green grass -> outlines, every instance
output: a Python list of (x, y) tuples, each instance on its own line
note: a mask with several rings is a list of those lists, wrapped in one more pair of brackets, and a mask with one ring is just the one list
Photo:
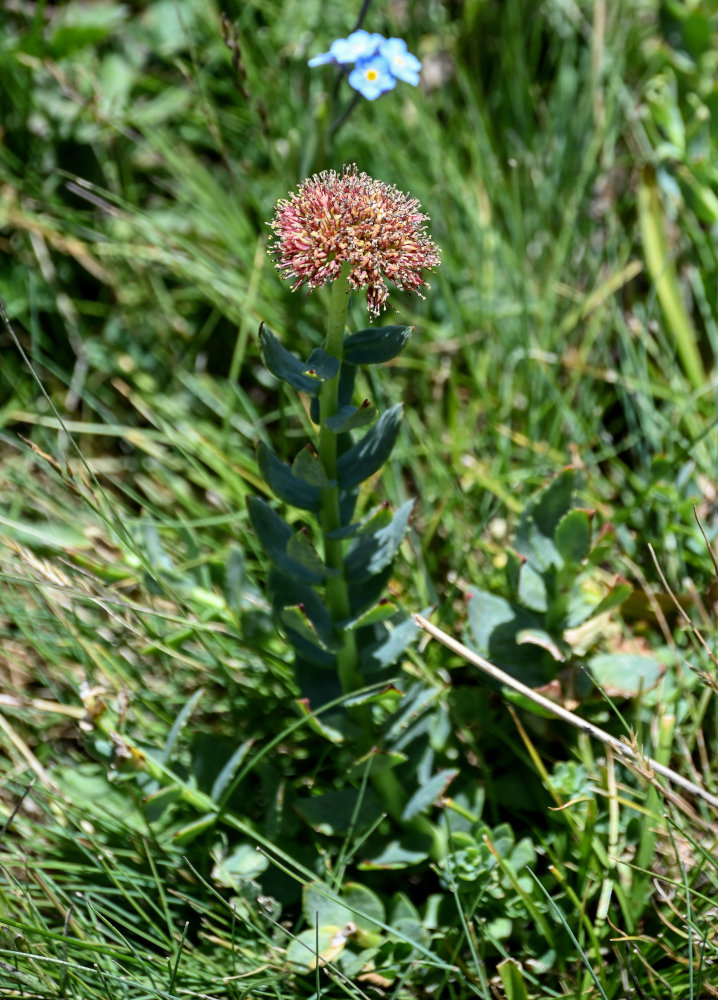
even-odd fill
[[(441, 808), (423, 807), (444, 831), (446, 858), (395, 869), (369, 865), (399, 836), (336, 730), (339, 706), (302, 713), (288, 645), (276, 630), (264, 592), (266, 560), (248, 522), (246, 498), (266, 494), (254, 452), (261, 439), (290, 461), (312, 433), (307, 411), (261, 367), (256, 332), (262, 320), (304, 357), (323, 340), (328, 291), (291, 293), (265, 254), (273, 205), (312, 171), (349, 162), (419, 198), (444, 257), (425, 300), (392, 294), (398, 321), (417, 327), (406, 350), (389, 368), (362, 372), (358, 391), (382, 408), (403, 400), (406, 414), (397, 448), (365, 502), (419, 500), (389, 588), (407, 613), (436, 605), (435, 622), (471, 643), (467, 597), (484, 591), (508, 598), (507, 553), (530, 497), (570, 463), (580, 472), (579, 506), (594, 510), (593, 536), (612, 524), (586, 586), (603, 594), (617, 572), (633, 583), (633, 594), (604, 620), (560, 693), (578, 712), (716, 793), (718, 724), (713, 613), (717, 583), (707, 541), (715, 540), (715, 352), (718, 344), (714, 52), (717, 26), (708, 4), (470, 2), (370, 6), (367, 28), (405, 37), (437, 81), (425, 90), (401, 86), (375, 103), (361, 102), (329, 143), (325, 128), (348, 98), (345, 84), (334, 101), (332, 68), (308, 70), (306, 60), (352, 28), (357, 10), (312, 1), (226, 5), (237, 35), (236, 59), (223, 43), (218, 5), (154, 1), (141, 4), (14, 5), (1, 15), (0, 293), (13, 327), (0, 329), (0, 825), (0, 995), (50, 998), (325, 997), (706, 997), (716, 995), (716, 818), (710, 807), (633, 772), (560, 723), (516, 707), (437, 643), (415, 642), (396, 666), (396, 688), (415, 701), (395, 728), (426, 781), (438, 769), (458, 771)], [(650, 655), (663, 666), (660, 684), (626, 697), (615, 683), (598, 692), (585, 671), (594, 652)], [(300, 942), (326, 950), (333, 935), (316, 925), (313, 905), (360, 928), (318, 973)], [(675, 613), (648, 547), (695, 628)], [(409, 701), (374, 701), (387, 726)], [(350, 330), (368, 325), (361, 295), (350, 304)]]

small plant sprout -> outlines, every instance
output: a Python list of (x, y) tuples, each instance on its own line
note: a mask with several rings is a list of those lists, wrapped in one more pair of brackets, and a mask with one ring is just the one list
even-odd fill
[[(392, 513), (387, 503), (356, 513), (362, 484), (373, 478), (390, 456), (400, 428), (403, 406), (397, 405), (380, 415), (370, 400), (353, 401), (357, 367), (386, 363), (400, 354), (413, 329), (397, 325), (369, 328), (346, 336), (345, 328), (350, 291), (366, 289), (368, 313), (374, 318), (386, 307), (389, 284), (414, 293), (427, 286), (423, 273), (440, 265), (440, 253), (425, 229), (427, 219), (416, 200), (350, 166), (340, 172), (326, 171), (312, 177), (276, 206), (270, 251), (282, 276), (294, 280), (293, 289), (331, 284), (325, 343), (304, 361), (288, 352), (264, 323), (260, 329), (260, 349), (265, 365), (274, 376), (310, 397), (310, 416), (318, 429), (315, 441), (300, 451), (289, 468), (263, 443), (258, 450), (259, 468), (268, 486), (279, 500), (302, 513), (283, 520), (270, 504), (254, 496), (249, 503), (251, 522), (271, 564), (266, 587), (278, 624), (293, 647), (296, 679), (308, 709), (343, 694), (353, 696), (354, 708), (331, 722), (334, 732), (343, 732), (360, 754), (374, 753), (382, 738), (375, 725), (379, 707), (354, 693), (394, 678), (394, 665), (415, 634), (415, 627), (386, 592), (396, 554), (408, 528), (413, 499)], [(372, 777), (388, 812), (400, 820), (408, 791), (389, 768)]]

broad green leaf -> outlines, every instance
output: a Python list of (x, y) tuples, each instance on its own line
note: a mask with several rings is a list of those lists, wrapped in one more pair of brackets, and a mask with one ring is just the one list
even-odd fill
[(607, 593), (601, 594), (603, 587), (596, 578), (588, 578), (584, 575), (578, 579), (570, 595), (566, 610), (565, 627), (570, 629), (577, 628), (592, 618), (596, 618), (618, 607), (630, 596), (633, 591), (632, 585), (625, 579), (617, 576)]
[(392, 519), (392, 513), (388, 502), (384, 502), (374, 509), (359, 522), (344, 525), (327, 534), (331, 539), (346, 539), (369, 533), (389, 524)]
[(352, 778), (361, 778), (370, 766), (371, 775), (379, 774), (392, 769), (407, 761), (407, 755), (397, 751), (384, 751), (374, 747), (371, 751), (356, 760), (349, 770), (348, 775)]
[[(430, 933), (422, 924), (420, 918), (403, 917), (392, 919), (391, 927), (396, 936), (403, 942), (409, 941), (426, 948), (430, 941)], [(413, 948), (410, 954), (415, 954)]]
[(413, 794), (407, 803), (402, 813), (402, 820), (407, 821), (431, 808), (437, 799), (441, 797), (452, 780), (458, 775), (459, 771), (454, 769), (445, 769), (436, 774)]
[[(328, 792), (322, 795), (297, 799), (294, 805), (295, 809), (317, 832), (327, 835), (343, 835), (351, 831), (357, 832), (365, 830), (373, 825), (383, 813), (381, 805), (371, 788), (357, 789), (349, 789)], [(329, 918), (323, 913), (319, 922), (327, 922)]]
[(385, 363), (399, 355), (403, 349), (413, 331), (413, 327), (391, 325), (386, 327), (368, 328), (346, 337), (344, 341), (344, 360), (353, 365)]
[(376, 922), (384, 922), (386, 916), (384, 906), (379, 896), (369, 888), (359, 883), (347, 883), (342, 894), (342, 899), (352, 910), (352, 920), (358, 927), (367, 929), (376, 927)]
[(298, 972), (312, 972), (319, 966), (334, 962), (338, 958), (345, 946), (348, 938), (344, 931), (347, 922), (341, 925), (327, 925), (321, 926), (317, 929), (313, 927), (292, 938), (287, 948), (286, 959), (290, 966)]
[(282, 608), (301, 605), (305, 613), (320, 632), (323, 642), (327, 643), (331, 637), (333, 625), (330, 613), (315, 590), (307, 583), (293, 579), (275, 568), (271, 569), (267, 581), (267, 593), (271, 603), (276, 612), (280, 612)]
[(260, 443), (258, 450), (258, 462), (261, 474), (264, 480), (278, 499), (298, 508), (313, 511), (318, 511), (321, 500), (321, 493), (320, 489), (296, 475), (295, 471), (278, 459), (264, 443)]
[(571, 565), (580, 565), (589, 555), (591, 543), (591, 523), (594, 512), (576, 508), (568, 512), (560, 521), (554, 534), (554, 541), (557, 549), (564, 563)]
[(259, 331), (259, 342), (260, 354), (265, 367), (277, 378), (287, 383), (299, 391), (304, 392), (312, 396), (317, 396), (322, 383), (321, 379), (317, 376), (307, 374), (307, 365), (294, 355), (285, 349), (279, 340), (263, 322)]
[[(441, 688), (415, 682), (409, 689), (402, 700), (401, 704), (392, 717), (390, 725), (385, 734), (385, 745), (395, 744), (408, 729), (412, 721), (418, 718), (429, 710), (431, 704), (441, 696)], [(413, 627), (418, 631), (418, 626)]]
[(91, 549), (93, 543), (83, 532), (69, 525), (12, 520), (0, 516), (0, 528), (4, 529), (0, 539), (4, 536), (30, 548), (48, 548), (64, 551), (71, 549)]
[(561, 561), (554, 542), (554, 534), (561, 520), (571, 508), (575, 489), (576, 474), (574, 468), (566, 468), (536, 496), (530, 500), (522, 513), (517, 528), (515, 546), (518, 553), (524, 556), (540, 570), (547, 570), (550, 566), (559, 567)]
[(367, 535), (360, 535), (345, 560), (345, 570), (348, 578), (355, 581), (365, 580), (383, 570), (392, 560), (405, 536), (414, 505), (414, 500), (408, 500), (400, 507), (389, 524)]
[(431, 845), (428, 838), (409, 834), (399, 840), (390, 842), (377, 854), (370, 859), (361, 860), (358, 864), (359, 870), (399, 870), (419, 864), (427, 859)]
[(403, 920), (410, 920), (419, 921), (420, 917), (419, 912), (406, 894), (402, 892), (396, 892), (392, 897), (390, 907), (390, 921), (393, 926), (396, 921)]
[(622, 653), (608, 653), (595, 655), (589, 661), (589, 667), (594, 680), (609, 696), (630, 698), (649, 690), (657, 684), (665, 669), (661, 663), (654, 659), (634, 654)]
[(172, 786), (162, 787), (152, 794), (145, 797), (143, 803), (147, 820), (152, 823), (156, 823), (169, 805), (177, 801), (182, 796), (182, 790), (179, 786), (171, 785)]
[(510, 957), (498, 964), (497, 968), (501, 981), (506, 1000), (529, 1000), (529, 996), (521, 968), (517, 962)]
[(293, 536), (291, 528), (274, 511), (266, 502), (257, 497), (248, 497), (248, 506), (251, 523), (265, 551), (276, 567), (298, 580), (314, 584), (322, 582), (326, 576), (326, 568), (314, 570), (307, 567), (287, 553), (287, 548)]
[(350, 630), (385, 621), (398, 613), (398, 606), (387, 598), (382, 598), (375, 606), (354, 619), (346, 622), (340, 623), (342, 627)]
[(516, 634), (516, 640), (518, 645), (532, 645), (537, 646), (545, 650), (557, 662), (564, 662), (571, 653), (570, 647), (565, 643), (555, 638), (543, 629), (530, 628), (519, 630)]
[(596, 616), (618, 607), (633, 593), (633, 588), (630, 582), (626, 579), (617, 575), (609, 591), (593, 609), (592, 614)]
[(243, 843), (237, 846), (227, 855), (217, 857), (212, 872), (213, 881), (223, 886), (236, 890), (239, 883), (257, 879), (268, 867), (269, 861), (253, 844)]
[(337, 477), (341, 486), (346, 489), (359, 485), (379, 470), (389, 457), (398, 435), (403, 408), (400, 403), (385, 412), (363, 438), (344, 453), (339, 459), (337, 465)]
[(308, 699), (304, 698), (296, 700), (296, 704), (302, 716), (306, 718), (308, 727), (314, 732), (333, 743), (340, 744), (349, 739), (357, 739), (360, 735), (357, 726), (351, 721), (346, 713), (332, 713), (326, 712), (316, 716), (312, 711)]
[(50, 30), (47, 41), (48, 55), (55, 59), (62, 59), (82, 48), (97, 45), (107, 38), (116, 37), (128, 18), (129, 10), (123, 3), (73, 3), (58, 7), (57, 11), (49, 23)]
[(366, 426), (375, 420), (378, 412), (375, 406), (366, 398), (359, 407), (351, 406), (341, 407), (336, 414), (325, 421), (325, 426), (335, 434), (344, 433)]

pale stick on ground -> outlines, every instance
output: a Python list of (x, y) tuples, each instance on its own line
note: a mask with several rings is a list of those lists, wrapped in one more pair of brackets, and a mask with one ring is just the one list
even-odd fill
[(702, 799), (718, 811), (718, 797), (669, 768), (635, 750), (631, 746), (557, 704), (509, 675), (415, 612), (411, 617), (418, 626), (449, 649), (503, 685), (523, 695), (552, 714), (614, 749), (622, 757), (634, 763), (640, 768), (662, 776), (675, 785)]

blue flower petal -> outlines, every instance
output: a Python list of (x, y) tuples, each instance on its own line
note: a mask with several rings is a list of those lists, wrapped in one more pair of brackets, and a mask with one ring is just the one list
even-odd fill
[(375, 55), (370, 58), (358, 61), (356, 66), (349, 75), (348, 81), (351, 86), (369, 100), (375, 100), (384, 93), (396, 87), (396, 80), (390, 71), (388, 62), (381, 56)]
[(339, 64), (346, 64), (356, 62), (360, 60), (370, 58), (376, 54), (381, 46), (386, 40), (381, 34), (375, 33), (371, 34), (362, 28), (350, 34), (346, 39), (338, 39), (331, 45), (330, 50)]
[(379, 50), (381, 56), (387, 61), (390, 71), (394, 77), (415, 86), (419, 83), (419, 72), (421, 68), (421, 62), (413, 55), (407, 51), (407, 46), (404, 40), (392, 37), (382, 43)]
[(333, 55), (331, 51), (319, 54), (308, 61), (309, 67), (314, 67), (330, 63), (336, 63), (337, 61), (334, 55)]

